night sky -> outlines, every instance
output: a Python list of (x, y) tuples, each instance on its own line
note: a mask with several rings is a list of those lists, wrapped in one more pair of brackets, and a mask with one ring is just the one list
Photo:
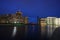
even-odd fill
[(58, 0), (0, 0), (0, 14), (12, 13), (10, 14), (17, 12), (15, 11), (19, 10), (23, 12), (23, 16), (29, 16), (30, 20), (29, 18), (30, 21), (34, 21), (35, 23), (36, 19), (37, 16), (42, 17), (53, 16), (60, 17), (60, 1)]

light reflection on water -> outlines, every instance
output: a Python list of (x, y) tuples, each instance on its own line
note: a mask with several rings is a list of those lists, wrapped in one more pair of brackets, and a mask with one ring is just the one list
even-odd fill
[[(4, 31), (4, 34), (6, 34), (6, 35), (3, 36), (7, 37), (8, 35), (11, 36), (13, 38), (17, 37), (17, 38), (22, 38), (23, 39), (23, 38), (28, 38), (31, 39), (31, 36), (33, 38), (35, 37), (35, 39), (37, 39), (38, 35), (39, 32), (38, 32), (38, 26), (35, 26), (34, 27), (30, 25), (28, 26), (27, 26), (27, 29), (26, 29), (26, 26), (22, 26), (22, 27), (19, 26), (19, 27), (18, 26), (14, 26), (14, 27), (13, 26), (8, 26), (6, 27), (6, 26), (3, 26), (1, 30), (1, 27), (0, 27), (0, 32)], [(7, 34), (9, 34), (7, 35)], [(22, 37), (24, 37), (22, 38)], [(6, 29), (6, 30), (5, 29)], [(2, 34), (2, 33), (1, 33)], [(7, 33), (7, 34), (6, 34)], [(11, 35), (10, 34), (11, 34)], [(21, 36), (21, 37), (20, 37)]]
[(13, 33), (12, 32), (12, 36), (13, 38), (16, 34), (17, 30), (16, 26), (14, 26)]

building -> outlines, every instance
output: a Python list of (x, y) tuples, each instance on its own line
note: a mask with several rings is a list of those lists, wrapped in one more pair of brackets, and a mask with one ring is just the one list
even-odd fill
[(60, 18), (56, 18), (54, 21), (55, 25), (55, 28), (60, 27)]
[(38, 23), (39, 23), (41, 30), (41, 35), (43, 36), (47, 34), (47, 35), (49, 38), (57, 27), (60, 27), (60, 18), (52, 17), (48, 17), (46, 18), (40, 18)]
[[(26, 19), (27, 18), (22, 16), (22, 12), (18, 11), (16, 12), (16, 14), (12, 14), (11, 19), (10, 19), (10, 22), (12, 22), (12, 23), (26, 23), (24, 21), (26, 21), (27, 20), (28, 21), (28, 19)], [(25, 18), (25, 19), (24, 19)]]
[(46, 19), (47, 23), (47, 36), (50, 37), (55, 29), (55, 25), (56, 26), (54, 22), (55, 22), (56, 17), (47, 17), (47, 21)]
[[(12, 14), (10, 15), (10, 14), (7, 14), (5, 16), (3, 16), (4, 19), (2, 19), (2, 15), (0, 19), (1, 22), (0, 23), (3, 23), (4, 22), (4, 23), (25, 23), (25, 24), (28, 23), (28, 17), (24, 17), (24, 16), (22, 16), (22, 12), (19, 11), (16, 12), (16, 14)], [(4, 17), (7, 16), (7, 17)], [(4, 19), (5, 19), (5, 20)], [(7, 20), (7, 21), (6, 21)], [(7, 22), (8, 21), (8, 22)]]
[(45, 36), (46, 34), (46, 26), (47, 26), (46, 22), (46, 18), (41, 18), (40, 21), (41, 32), (41, 36)]
[(24, 23), (27, 24), (28, 24), (28, 17), (24, 17)]

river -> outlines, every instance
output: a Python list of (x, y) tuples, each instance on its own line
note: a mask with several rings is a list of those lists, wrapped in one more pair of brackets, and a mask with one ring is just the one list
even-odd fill
[(30, 25), (18, 26), (11, 25), (7, 26), (6, 24), (6, 26), (2, 25), (0, 27), (0, 40), (40, 40), (41, 39), (41, 35), (40, 32), (41, 34), (40, 30), (41, 30), (39, 26), (37, 25), (33, 25), (35, 26)]

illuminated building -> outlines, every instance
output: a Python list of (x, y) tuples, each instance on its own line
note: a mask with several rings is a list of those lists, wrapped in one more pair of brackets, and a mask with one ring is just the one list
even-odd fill
[(22, 14), (22, 12), (18, 11), (17, 10), (16, 14), (11, 14), (11, 16), (7, 19), (9, 19), (9, 23), (27, 23), (28, 22), (28, 18), (27, 17), (23, 17)]
[(55, 23), (54, 22), (56, 21), (53, 21), (57, 18), (55, 17), (47, 17), (47, 21), (46, 19), (47, 23), (47, 35), (50, 37), (52, 34), (55, 28)]
[(4, 14), (2, 17), (1, 15), (0, 23), (6, 23), (7, 19), (7, 18)]
[(24, 24), (28, 24), (28, 17), (24, 17)]
[(46, 34), (46, 26), (47, 26), (46, 22), (46, 18), (42, 18), (40, 19), (41, 31), (41, 36), (45, 36)]
[(42, 37), (46, 32), (47, 34), (47, 35), (49, 38), (57, 27), (60, 27), (60, 18), (52, 17), (48, 17), (46, 18), (40, 18), (39, 20), (39, 24), (41, 28), (41, 33)]
[(22, 12), (18, 11), (17, 10), (16, 14), (8, 14), (1, 16), (0, 17), (0, 23), (26, 23), (24, 24), (28, 23), (28, 17), (26, 17), (22, 16)]
[(56, 18), (54, 22), (55, 24), (55, 28), (60, 27), (60, 18)]

